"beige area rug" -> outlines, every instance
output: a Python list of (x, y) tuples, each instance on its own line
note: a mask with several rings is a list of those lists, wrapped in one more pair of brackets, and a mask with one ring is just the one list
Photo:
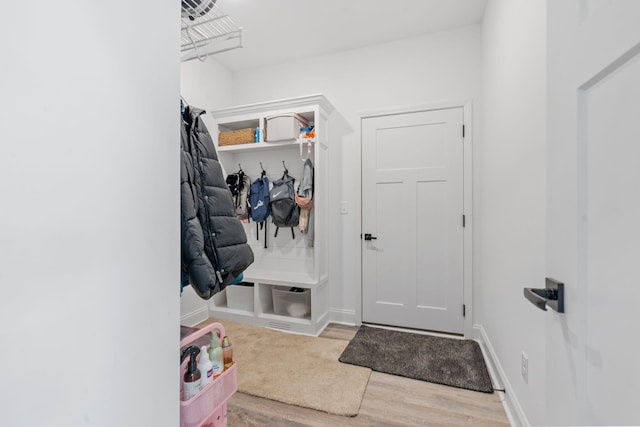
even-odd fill
[(214, 319), (223, 325), (234, 349), (234, 359), (237, 364), (238, 391), (248, 394), (290, 404), (344, 416), (353, 416), (357, 415), (370, 375), (371, 369), (342, 363), (338, 359), (348, 344), (346, 341), (292, 334), (226, 320)]

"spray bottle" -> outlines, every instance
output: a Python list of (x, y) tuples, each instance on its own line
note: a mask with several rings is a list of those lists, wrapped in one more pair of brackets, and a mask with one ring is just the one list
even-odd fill
[(196, 358), (200, 351), (201, 350), (194, 346), (190, 346), (183, 350), (181, 357), (181, 364), (185, 360), (187, 356), (190, 358), (187, 367), (187, 369), (184, 375), (184, 383), (183, 400), (189, 400), (199, 392), (201, 388), (201, 375), (199, 370), (197, 369)]

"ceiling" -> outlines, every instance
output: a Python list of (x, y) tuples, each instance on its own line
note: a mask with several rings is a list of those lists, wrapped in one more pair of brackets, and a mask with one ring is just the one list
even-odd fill
[(395, 0), (391, 2), (374, 0), (218, 0), (216, 5), (230, 16), (237, 25), (243, 28), (243, 48), (216, 54), (215, 59), (233, 71), (275, 64), (392, 41), (424, 34), (448, 30), (481, 22), (487, 0)]

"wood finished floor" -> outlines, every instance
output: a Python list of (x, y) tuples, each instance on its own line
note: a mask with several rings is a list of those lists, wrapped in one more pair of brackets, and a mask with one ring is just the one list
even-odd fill
[[(489, 394), (465, 390), (376, 372), (372, 372), (358, 415), (354, 417), (344, 417), (286, 404), (237, 392), (228, 401), (227, 421), (228, 427), (253, 426), (450, 426), (510, 426), (497, 393)], [(331, 324), (322, 332), (321, 337), (349, 341), (356, 333), (358, 327)]]

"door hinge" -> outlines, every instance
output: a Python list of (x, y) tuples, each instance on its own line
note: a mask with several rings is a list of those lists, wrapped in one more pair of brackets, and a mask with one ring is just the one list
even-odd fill
[(467, 305), (463, 304), (463, 317), (466, 317), (466, 306)]
[(466, 227), (466, 217), (463, 213), (462, 218), (462, 224), (463, 228)]
[(462, 125), (462, 136), (464, 139), (465, 135), (465, 125)]

